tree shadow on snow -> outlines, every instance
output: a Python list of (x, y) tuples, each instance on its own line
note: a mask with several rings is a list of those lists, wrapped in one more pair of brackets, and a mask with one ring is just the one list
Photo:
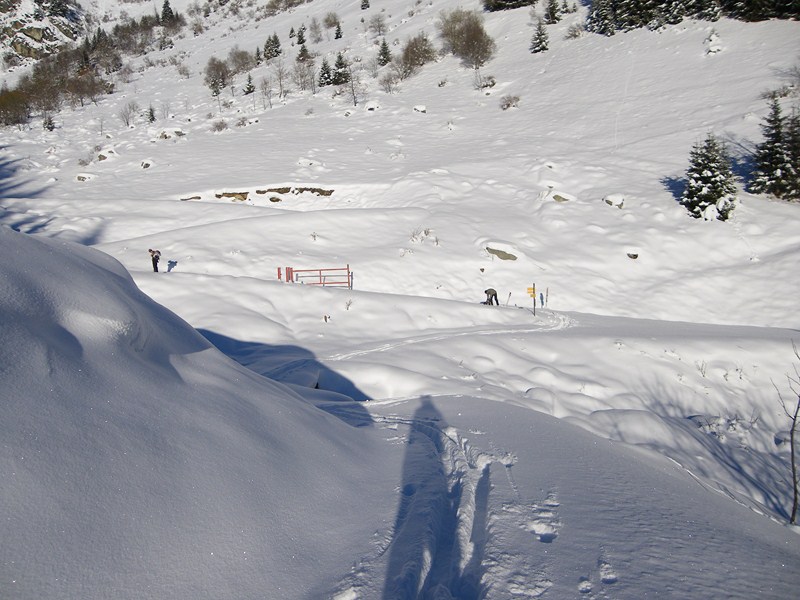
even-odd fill
[[(665, 443), (677, 451), (676, 461), (680, 464), (688, 460), (680, 455), (705, 457), (684, 467), (711, 486), (750, 507), (755, 503), (759, 510), (766, 512), (781, 520), (788, 520), (791, 501), (789, 487), (784, 483), (790, 476), (790, 467), (779, 451), (767, 452), (757, 450), (748, 444), (748, 428), (757, 426), (758, 420), (757, 414), (740, 414), (734, 409), (729, 413), (703, 415), (681, 408), (693, 404), (691, 387), (677, 391), (654, 382), (645, 386), (648, 409), (669, 425), (673, 435), (672, 440), (654, 439), (652, 443), (656, 446)], [(753, 406), (769, 406), (769, 399), (761, 401), (754, 398)], [(625, 433), (618, 430), (614, 432), (617, 438), (626, 441)], [(725, 479), (736, 483), (730, 490)], [(668, 448), (661, 448), (663, 454), (670, 455)], [(744, 493), (732, 491), (744, 489)]]
[(316, 406), (356, 427), (366, 426), (373, 422), (371, 415), (360, 403), (371, 399), (351, 381), (318, 361), (313, 353), (302, 347), (291, 345), (270, 345), (257, 342), (242, 341), (203, 329), (198, 332), (225, 354), (240, 364), (261, 375), (290, 386)]
[(410, 422), (400, 488), (400, 496), (388, 554), (387, 569), (382, 600), (411, 600), (421, 598), (458, 598), (462, 600), (476, 600), (482, 596), (480, 586), (482, 554), (482, 544), (474, 542), (485, 538), (486, 518), (489, 486), (488, 469), (483, 472), (475, 491), (475, 513), (472, 526), (472, 540), (477, 549), (462, 571), (460, 566), (463, 553), (459, 537), (460, 511), (463, 503), (462, 496), (471, 492), (465, 491), (462, 478), (449, 472), (454, 469), (448, 459), (455, 443), (444, 433), (447, 425), (429, 397), (423, 397)]
[(686, 185), (686, 181), (685, 177), (680, 177), (669, 176), (661, 178), (660, 182), (673, 197), (676, 201), (680, 201)]
[[(46, 191), (45, 186), (32, 190), (25, 187), (32, 180), (16, 179), (23, 169), (20, 160), (0, 156), (0, 224), (5, 225), (18, 232), (32, 234), (45, 234), (48, 226), (55, 222), (55, 218), (36, 213), (29, 213), (24, 210), (15, 210), (15, 197), (29, 199), (35, 198), (43, 195)], [(69, 240), (84, 245), (93, 245), (99, 241), (102, 226), (98, 225), (90, 231), (77, 237), (70, 236)], [(0, 146), (0, 154), (9, 147)]]
[(735, 177), (747, 187), (751, 181), (754, 168), (754, 162), (753, 158), (756, 150), (756, 145), (751, 141), (731, 134), (727, 134), (722, 138), (725, 144), (731, 161), (731, 168)]

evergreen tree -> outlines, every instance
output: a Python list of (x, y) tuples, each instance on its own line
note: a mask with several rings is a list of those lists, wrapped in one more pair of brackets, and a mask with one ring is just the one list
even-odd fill
[(377, 61), (380, 66), (384, 66), (390, 63), (392, 59), (392, 56), (388, 45), (384, 37), (380, 46)]
[(311, 55), (307, 48), (305, 44), (301, 44), (296, 60), (297, 63), (302, 63), (307, 62), (312, 59)]
[(370, 8), (370, 4), (369, 0), (362, 0), (360, 6), (362, 10), (365, 10)]
[(294, 27), (291, 27), (290, 30), (289, 34), (289, 38), (293, 38), (297, 35), (296, 34)]
[(334, 39), (341, 39), (343, 36), (342, 28), (340, 23), (337, 23), (335, 30), (334, 37)]
[(690, 165), (686, 173), (687, 185), (680, 202), (687, 208), (693, 217), (709, 220), (714, 217), (723, 221), (727, 219), (734, 208), (736, 190), (729, 157), (723, 144), (719, 142), (713, 134), (709, 134), (704, 142), (695, 144), (690, 154)]
[(296, 38), (296, 43), (301, 46), (305, 44), (306, 43), (305, 36), (305, 26), (301, 26), (297, 31)]
[(530, 53), (540, 53), (548, 50), (549, 39), (544, 21), (540, 18), (538, 21), (536, 29), (533, 35), (530, 47)]
[(694, 0), (689, 2), (689, 6), (687, 8), (691, 9), (691, 15), (698, 20), (712, 21), (713, 22), (718, 20), (721, 16), (721, 8), (717, 0)]
[(156, 120), (156, 115), (154, 107), (150, 105), (147, 112), (147, 119), (149, 123), (154, 123)]
[(170, 24), (175, 21), (176, 17), (170, 5), (169, 0), (164, 0), (160, 17), (162, 24)]
[(335, 85), (340, 85), (348, 83), (350, 80), (350, 75), (349, 66), (347, 62), (344, 58), (341, 52), (338, 53), (333, 67), (332, 82)]
[(749, 21), (759, 21), (768, 19), (776, 16), (774, 8), (775, 8), (776, 0), (722, 0), (723, 7), (728, 15), (740, 20)]
[(770, 194), (778, 198), (783, 197), (787, 190), (789, 177), (793, 169), (791, 164), (785, 139), (784, 124), (781, 107), (777, 97), (773, 97), (769, 112), (762, 126), (764, 141), (756, 147), (754, 159), (755, 168), (749, 188), (751, 192)]
[(612, 4), (613, 0), (594, 0), (587, 18), (586, 25), (586, 30), (592, 32), (602, 35), (609, 36), (613, 36), (616, 30), (614, 5)]
[(265, 43), (264, 48), (264, 60), (270, 60), (279, 56), (282, 52), (279, 39), (276, 32), (270, 37), (268, 37)]
[(256, 49), (254, 55), (254, 62), (256, 66), (260, 65), (263, 61), (260, 47), (256, 47)]
[(248, 95), (254, 93), (256, 89), (252, 79), (252, 74), (248, 73), (247, 81), (243, 90), (243, 95)]
[(333, 84), (333, 76), (331, 67), (326, 58), (323, 58), (320, 69), (318, 80), (318, 87), (324, 87)]
[(681, 22), (686, 15), (686, 0), (667, 0), (662, 3), (661, 11), (665, 22), (669, 24), (676, 24)]
[(786, 142), (790, 165), (792, 170), (790, 174), (786, 198), (797, 201), (800, 200), (800, 109), (795, 107), (791, 115), (786, 122)]
[(545, 5), (544, 18), (545, 22), (549, 24), (555, 24), (561, 20), (561, 16), (560, 11), (557, 0), (547, 0), (547, 4)]
[(56, 126), (53, 117), (49, 113), (44, 116), (43, 121), (43, 128), (48, 131), (53, 131)]
[(535, 5), (536, 0), (483, 0), (484, 9), (489, 12), (492, 12), (504, 10), (509, 10), (522, 7)]
[(612, 0), (612, 4), (615, 12), (614, 20), (616, 28), (620, 30), (630, 30), (644, 26), (650, 23), (655, 16), (653, 2), (650, 0)]

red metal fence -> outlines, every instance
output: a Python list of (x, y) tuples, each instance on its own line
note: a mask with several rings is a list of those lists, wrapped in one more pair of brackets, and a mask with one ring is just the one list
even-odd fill
[(297, 283), (310, 285), (333, 286), (343, 286), (352, 289), (353, 281), (353, 274), (348, 264), (345, 268), (296, 269), (292, 267), (277, 268), (278, 279), (283, 281), (282, 270), (285, 274), (285, 281), (291, 283)]

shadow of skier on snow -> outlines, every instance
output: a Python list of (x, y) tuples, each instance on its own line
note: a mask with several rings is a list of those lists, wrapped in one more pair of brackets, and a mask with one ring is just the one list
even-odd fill
[(425, 396), (411, 419), (403, 467), (399, 502), (389, 552), (386, 577), (382, 596), (383, 600), (409, 600), (423, 598), (456, 598), (467, 600), (480, 598), (478, 567), (468, 568), (461, 572), (462, 551), (458, 536), (459, 522), (459, 508), (462, 502), (463, 486), (459, 477), (451, 477), (446, 462), (448, 440), (445, 431), (447, 425), (429, 397)]

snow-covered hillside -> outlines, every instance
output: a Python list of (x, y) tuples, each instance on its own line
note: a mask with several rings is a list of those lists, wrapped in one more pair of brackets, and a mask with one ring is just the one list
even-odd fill
[[(172, 48), (131, 59), (132, 75), (99, 103), (58, 112), (55, 131), (4, 128), (0, 162), (0, 356), (1, 489), (0, 596), (12, 598), (494, 598), (793, 597), (799, 585), (800, 536), (786, 523), (791, 502), (787, 420), (778, 398), (793, 399), (786, 377), (797, 369), (798, 206), (743, 192), (730, 222), (695, 221), (676, 200), (692, 144), (712, 131), (728, 144), (742, 177), (767, 108), (763, 93), (784, 86), (800, 57), (800, 22), (685, 22), (667, 29), (565, 39), (584, 9), (549, 28), (550, 51), (530, 55), (533, 21), (527, 8), (484, 15), (498, 51), (480, 74), (496, 78), (495, 87), (475, 90), (475, 74), (450, 55), (426, 66), (388, 95), (366, 67), (380, 41), (364, 23), (384, 14), (392, 52), (421, 30), (435, 40), (439, 11), (478, 2), (371, 3), (318, 0), (268, 18), (254, 5), (212, 11), (201, 34), (176, 36)], [(361, 69), (359, 104), (325, 87), (313, 95), (293, 88), (284, 99), (242, 94), (244, 74), (216, 100), (202, 81), (205, 64), (237, 47), (252, 51), (277, 32), (290, 68), (297, 50), (287, 32), (331, 12), (342, 20), (342, 40), (328, 32), (309, 49), (332, 62), (339, 51)], [(354, 289), (284, 284), (285, 270), (350, 266)], [(153, 7), (105, 2), (85, 8), (114, 15)], [(502, 307), (481, 306), (486, 287), (497, 288)], [(252, 70), (254, 82), (275, 78), (274, 63)], [(161, 273), (152, 273), (148, 248), (162, 250)], [(134, 101), (139, 108), (128, 127), (120, 115)], [(518, 107), (501, 110), (503, 96), (519, 96)], [(536, 284), (536, 312), (526, 289)]]

